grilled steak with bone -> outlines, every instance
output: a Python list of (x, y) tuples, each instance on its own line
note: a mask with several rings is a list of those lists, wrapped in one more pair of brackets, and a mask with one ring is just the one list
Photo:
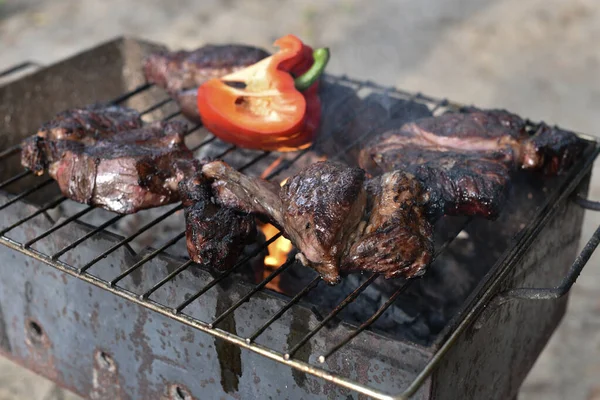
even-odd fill
[(511, 172), (518, 168), (543, 170), (546, 174), (556, 174), (569, 167), (580, 154), (584, 146), (583, 141), (573, 134), (555, 129), (542, 123), (532, 137), (527, 131), (525, 122), (517, 116), (502, 110), (490, 110), (484, 111), (472, 108), (463, 113), (451, 113), (436, 117), (424, 118), (404, 125), (399, 129), (389, 131), (373, 140), (362, 149), (359, 158), (359, 165), (373, 175), (389, 171), (402, 170), (413, 174), (428, 191), (428, 211), (435, 219), (443, 214), (454, 215), (475, 215), (493, 219), (497, 217), (508, 192)]
[(197, 263), (211, 266), (219, 270), (226, 270), (237, 260), (246, 245), (251, 243), (256, 238), (256, 227), (254, 217), (248, 214), (241, 214), (229, 208), (220, 207), (213, 199), (210, 183), (200, 172), (201, 168), (198, 161), (194, 160), (190, 169), (180, 170), (179, 189), (180, 197), (185, 209), (186, 233), (186, 242), (189, 255), (192, 260)]
[(381, 272), (387, 277), (416, 275), (430, 262), (433, 250), (431, 226), (425, 217), (423, 206), (423, 193), (419, 184), (410, 176), (401, 172), (390, 173), (366, 183), (364, 171), (330, 162), (318, 162), (304, 169), (290, 179), (280, 188), (275, 184), (261, 179), (245, 176), (223, 162), (216, 161), (205, 164), (201, 172), (212, 181), (213, 192), (223, 206), (246, 212), (262, 214), (268, 217), (274, 225), (278, 226), (300, 251), (299, 258), (304, 265), (314, 268), (327, 283), (334, 284), (338, 282), (342, 271), (370, 271)]
[(230, 44), (228, 45), (207, 45), (192, 51), (178, 51), (174, 52), (162, 51), (150, 54), (143, 62), (143, 70), (147, 81), (156, 85), (166, 90), (181, 107), (183, 115), (194, 122), (201, 122), (196, 105), (196, 89), (203, 83), (210, 79), (223, 76), (252, 65), (269, 56), (267, 51), (251, 46)]

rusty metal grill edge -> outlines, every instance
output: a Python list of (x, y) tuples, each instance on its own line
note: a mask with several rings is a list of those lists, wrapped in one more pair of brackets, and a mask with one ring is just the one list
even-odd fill
[[(277, 234), (271, 238), (260, 248), (240, 261), (176, 307), (167, 307), (150, 299), (153, 292), (193, 264), (189, 259), (145, 292), (138, 294), (117, 286), (118, 282), (182, 238), (185, 233), (180, 233), (111, 280), (103, 280), (87, 272), (95, 263), (111, 252), (125, 245), (144, 231), (150, 228), (180, 209), (180, 205), (174, 207), (81, 267), (77, 268), (59, 260), (61, 256), (123, 217), (118, 215), (110, 219), (100, 226), (51, 255), (44, 254), (30, 247), (37, 241), (74, 222), (94, 208), (89, 207), (69, 217), (26, 243), (20, 243), (4, 235), (8, 232), (34, 217), (54, 207), (67, 198), (59, 197), (43, 206), (34, 213), (1, 230), (0, 241), (5, 245), (67, 273), (185, 324), (299, 370), (377, 399), (404, 399), (412, 396), (429, 375), (455, 340), (474, 319), (494, 294), (494, 290), (504, 279), (521, 252), (535, 236), (555, 210), (560, 199), (549, 198), (546, 205), (540, 211), (533, 224), (525, 229), (517, 247), (502, 260), (503, 266), (483, 294), (415, 380), (404, 393), (397, 395), (384, 393), (326, 370), (293, 358), (294, 354), (331, 319), (335, 318), (337, 314), (375, 280), (377, 275), (373, 274), (343, 300), (324, 318), (320, 324), (309, 332), (285, 354), (257, 344), (255, 340), (271, 324), (318, 285), (320, 280), (315, 278), (255, 332), (244, 338), (218, 328), (217, 324), (292, 264), (287, 263), (278, 268), (232, 306), (209, 323), (191, 317), (181, 312), (191, 303), (251, 258), (257, 255), (282, 234)], [(354, 85), (355, 92), (364, 87), (376, 88), (409, 100), (423, 100), (434, 104), (432, 113), (442, 107), (460, 108), (460, 105), (444, 100), (437, 100), (418, 93), (413, 94), (373, 83), (353, 80), (345, 77), (334, 78)], [(412, 281), (406, 281), (377, 311), (351, 334), (318, 358), (322, 364), (328, 357), (353, 339), (377, 320)], [(577, 175), (566, 184), (563, 196), (573, 192), (579, 182), (589, 171), (595, 158), (600, 150), (596, 148), (593, 157), (587, 159), (584, 165), (579, 166)], [(1, 210), (50, 184), (53, 180), (46, 180), (10, 199), (7, 203), (0, 205)], [(299, 152), (293, 159), (285, 161), (268, 175), (268, 179), (275, 177), (308, 153), (310, 148)], [(153, 85), (145, 84), (113, 100), (113, 103), (120, 103), (148, 89)], [(0, 183), (1, 189), (29, 175), (26, 171)], [(141, 112), (143, 114), (149, 113), (171, 102), (167, 97)], [(15, 146), (0, 153), (0, 161), (19, 152), (19, 147)], [(598, 229), (586, 247), (590, 255), (597, 243), (600, 233)], [(264, 151), (238, 170), (243, 171), (270, 153)], [(438, 248), (435, 258), (455, 239), (464, 226)], [(337, 126), (342, 129), (361, 113), (361, 108), (350, 118)], [(216, 139), (213, 135), (192, 149), (196, 150), (210, 143)], [(367, 131), (363, 136), (342, 150), (340, 154), (355, 145), (369, 135)], [(580, 271), (587, 260), (582, 261), (580, 257), (573, 269)], [(236, 146), (231, 146), (218, 156), (222, 157), (236, 150)], [(580, 205), (591, 209), (598, 206), (589, 201)], [(166, 116), (165, 120), (179, 116), (179, 111)], [(188, 133), (198, 130), (201, 125), (196, 125)]]

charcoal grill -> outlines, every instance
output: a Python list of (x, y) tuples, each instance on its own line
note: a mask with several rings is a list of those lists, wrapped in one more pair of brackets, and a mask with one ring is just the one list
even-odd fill
[[(425, 398), (445, 399), (468, 398), (505, 399), (517, 396), (519, 386), (564, 314), (568, 292), (600, 240), (600, 227), (576, 258), (584, 209), (600, 209), (598, 203), (585, 199), (593, 163), (600, 149), (591, 137), (585, 155), (569, 173), (522, 195), (540, 200), (520, 221), (501, 252), (487, 267), (450, 320), (429, 343), (417, 343), (376, 328), (376, 321), (421, 280), (399, 282), (373, 313), (358, 324), (339, 319), (342, 314), (381, 279), (374, 275), (358, 276), (341, 301), (323, 313), (311, 305), (310, 296), (325, 285), (313, 276), (287, 296), (264, 288), (270, 281), (299, 266), (289, 261), (256, 283), (235, 275), (281, 234), (255, 247), (233, 268), (219, 275), (169, 251), (185, 237), (182, 231), (150, 249), (134, 250), (130, 245), (142, 235), (160, 230), (161, 223), (180, 212), (178, 204), (159, 209), (134, 232), (123, 237), (109, 229), (126, 217), (104, 213), (100, 222), (86, 223), (85, 217), (101, 210), (83, 206), (57, 220), (52, 210), (68, 202), (47, 177), (34, 177), (19, 166), (19, 142), (52, 115), (67, 108), (100, 101), (120, 103), (142, 110), (146, 119), (180, 119), (179, 112), (163, 92), (145, 83), (139, 69), (142, 56), (157, 45), (122, 37), (0, 87), (0, 148), (6, 149), (0, 153), (0, 241), (6, 248), (0, 252), (0, 354), (85, 397), (100, 399), (285, 398), (363, 398), (390, 399)], [(325, 77), (325, 117), (344, 114), (335, 108), (348, 100), (341, 94), (372, 93), (425, 105), (434, 112), (460, 108), (455, 103), (343, 77)], [(489, 222), (459, 221), (438, 241), (436, 259), (461, 245), (456, 237), (478, 222), (483, 228), (470, 233), (493, 242)], [(190, 130), (191, 146), (197, 150), (212, 147), (218, 156), (226, 158), (241, 150), (221, 143), (197, 125)], [(280, 181), (314, 149), (287, 154), (267, 177)], [(250, 171), (275, 155), (251, 151), (236, 168)], [(336, 129), (343, 129), (361, 116), (367, 105), (336, 123)], [(368, 132), (337, 151), (342, 155), (368, 136)], [(19, 67), (0, 74), (4, 79)], [(444, 267), (435, 262), (431, 269)]]

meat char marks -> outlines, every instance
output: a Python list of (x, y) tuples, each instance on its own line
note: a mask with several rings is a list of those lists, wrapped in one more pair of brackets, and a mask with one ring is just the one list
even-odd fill
[(409, 175), (399, 172), (390, 173), (371, 181), (366, 181), (364, 171), (330, 162), (318, 162), (302, 170), (291, 178), (281, 187), (264, 180), (245, 176), (221, 161), (215, 161), (205, 165), (202, 170), (205, 176), (212, 180), (213, 192), (222, 205), (242, 211), (261, 214), (269, 218), (272, 223), (280, 228), (301, 252), (298, 257), (304, 265), (314, 268), (327, 283), (334, 284), (339, 281), (341, 272), (360, 271), (371, 271), (383, 273), (387, 277), (404, 276), (408, 277), (416, 275), (429, 264), (433, 251), (431, 226), (424, 216), (423, 205), (423, 193), (419, 184)]
[(221, 207), (213, 200), (210, 182), (201, 175), (201, 167), (197, 160), (193, 160), (193, 167), (181, 172), (179, 184), (179, 192), (182, 203), (185, 208), (186, 236), (187, 249), (191, 259), (197, 263), (210, 266), (219, 270), (225, 270), (231, 267), (239, 257), (246, 245), (251, 243), (256, 238), (256, 228), (254, 217), (248, 214), (240, 213), (228, 208)]
[(389, 171), (402, 170), (414, 175), (428, 191), (427, 211), (434, 219), (442, 215), (473, 215), (493, 219), (498, 216), (509, 190), (511, 173), (518, 169), (540, 170), (548, 174), (557, 174), (569, 167), (583, 151), (584, 142), (573, 134), (555, 129), (542, 123), (533, 135), (526, 129), (526, 124), (520, 117), (502, 110), (482, 110), (470, 108), (463, 113), (450, 113), (436, 117), (425, 118), (405, 124), (401, 128), (389, 131), (374, 139), (363, 148), (359, 157), (359, 165), (371, 174), (376, 175)]
[(138, 112), (129, 108), (118, 106), (107, 106), (98, 104), (79, 108), (69, 109), (58, 114), (50, 121), (46, 123), (38, 130), (37, 134), (25, 140), (22, 145), (21, 162), (23, 166), (29, 169), (37, 175), (42, 175), (46, 170), (49, 164), (55, 161), (55, 157), (60, 157), (60, 153), (54, 154), (55, 143), (67, 140), (92, 145), (98, 141), (113, 136), (117, 133), (142, 127), (143, 123)]
[(173, 52), (163, 51), (152, 53), (143, 61), (143, 70), (147, 81), (164, 89), (180, 104), (183, 114), (193, 122), (201, 122), (196, 106), (196, 88), (209, 79), (221, 77), (256, 63), (270, 55), (264, 50), (250, 46), (234, 44), (227, 45), (207, 45), (192, 51), (177, 51)]
[(157, 122), (144, 126), (135, 111), (119, 107), (92, 107), (65, 111), (41, 128), (37, 135), (24, 140), (21, 164), (39, 174), (47, 170), (50, 176), (56, 180), (63, 194), (73, 200), (123, 214), (171, 203), (179, 200), (176, 175), (183, 161), (192, 159), (192, 152), (184, 145), (184, 136), (187, 130), (186, 124), (181, 122)]

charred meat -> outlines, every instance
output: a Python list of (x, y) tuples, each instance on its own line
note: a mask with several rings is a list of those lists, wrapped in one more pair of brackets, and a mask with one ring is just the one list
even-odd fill
[(58, 140), (50, 143), (54, 160), (49, 166), (49, 175), (57, 181), (63, 194), (73, 200), (123, 214), (129, 214), (140, 210), (172, 203), (179, 200), (176, 176), (178, 165), (183, 160), (192, 158), (192, 152), (184, 145), (184, 135), (187, 130), (186, 125), (179, 122), (157, 122), (141, 128), (121, 133), (88, 145), (82, 141)]
[(229, 208), (225, 208), (214, 202), (209, 181), (201, 175), (199, 166), (192, 171), (183, 172), (183, 177), (179, 182), (179, 192), (182, 203), (185, 208), (186, 234), (187, 249), (191, 259), (197, 263), (211, 266), (220, 270), (225, 270), (232, 266), (241, 254), (246, 244), (252, 243), (256, 236), (256, 228), (254, 218), (250, 215), (237, 212)]
[(304, 169), (289, 179), (281, 188), (267, 181), (245, 176), (223, 162), (217, 161), (206, 164), (202, 170), (205, 176), (213, 180), (213, 192), (222, 205), (242, 211), (257, 213), (268, 217), (273, 224), (279, 227), (301, 252), (298, 257), (303, 264), (316, 270), (327, 283), (334, 284), (340, 280), (340, 271), (372, 271), (384, 273), (386, 277), (402, 276), (413, 276), (427, 266), (431, 259), (432, 247), (431, 226), (424, 217), (422, 188), (411, 176), (398, 172), (366, 183), (364, 171), (330, 162), (318, 162)]
[(357, 239), (353, 240), (351, 245), (342, 258), (341, 269), (345, 271), (371, 271), (383, 273), (388, 278), (399, 276), (410, 277), (419, 275), (432, 260), (433, 248), (433, 230), (426, 217), (425, 206), (425, 193), (417, 180), (412, 176), (400, 171), (393, 171), (371, 180), (366, 185), (368, 202), (365, 213), (356, 234)]
[(570, 166), (583, 149), (583, 141), (573, 134), (551, 128), (543, 124), (532, 135), (526, 128), (525, 120), (503, 110), (487, 110), (469, 109), (462, 113), (451, 113), (436, 117), (424, 118), (404, 125), (399, 129), (389, 131), (371, 141), (362, 150), (359, 157), (359, 165), (374, 176), (386, 171), (403, 170), (416, 176), (428, 193), (428, 212), (434, 219), (442, 215), (473, 215), (496, 219), (509, 190), (511, 173), (518, 168), (542, 170), (550, 174), (558, 173)]
[(256, 63), (270, 55), (266, 51), (252, 46), (230, 44), (228, 45), (207, 45), (192, 51), (178, 51), (174, 52), (164, 51), (153, 53), (144, 60), (143, 69), (147, 81), (165, 89), (171, 94), (185, 89), (196, 88), (209, 79), (223, 76)]
[(181, 51), (173, 52), (163, 51), (150, 54), (144, 61), (143, 70), (147, 81), (165, 89), (179, 105), (184, 116), (193, 122), (200, 123), (201, 121), (196, 102), (198, 86), (210, 79), (226, 75), (256, 63), (269, 56), (267, 52), (258, 48), (242, 45), (208, 45), (192, 51)]
[(60, 157), (60, 153), (55, 154), (55, 144), (60, 141), (67, 141), (80, 142), (86, 145), (91, 145), (102, 139), (111, 137), (120, 132), (141, 128), (143, 123), (138, 112), (128, 108), (117, 106), (93, 105), (82, 108), (76, 108), (67, 110), (58, 114), (50, 121), (43, 125), (35, 135), (25, 140), (22, 145), (21, 164), (38, 175), (43, 174), (50, 163), (54, 162), (56, 157)]

